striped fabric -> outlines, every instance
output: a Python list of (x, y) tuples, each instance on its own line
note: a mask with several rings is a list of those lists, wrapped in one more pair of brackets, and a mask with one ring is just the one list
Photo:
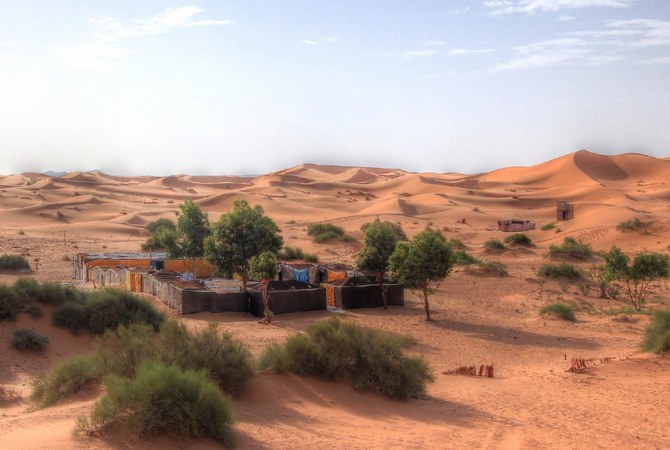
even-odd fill
[(346, 272), (342, 271), (333, 271), (329, 269), (327, 271), (327, 278), (326, 276), (327, 281), (332, 281), (345, 279), (346, 277)]
[(321, 288), (322, 287), (326, 289), (326, 293), (327, 305), (335, 307), (336, 306), (335, 301), (335, 295), (334, 286), (326, 284), (321, 284)]

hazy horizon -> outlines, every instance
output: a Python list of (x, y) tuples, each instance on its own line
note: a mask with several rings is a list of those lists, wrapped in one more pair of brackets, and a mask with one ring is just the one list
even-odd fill
[(116, 175), (231, 175), (267, 173), (305, 163), (399, 168), (409, 171), (479, 173), (510, 166), (533, 165), (582, 149), (602, 154), (640, 153), (661, 158), (670, 155), (670, 3), (665, 0), (520, 0), (426, 1), (419, 4), (295, 0), (274, 2), (250, 1), (133, 2), (73, 1), (66, 6), (30, 0), (5, 4), (0, 19), (0, 94), (3, 101), (0, 135), (0, 174), (28, 172), (97, 170)]

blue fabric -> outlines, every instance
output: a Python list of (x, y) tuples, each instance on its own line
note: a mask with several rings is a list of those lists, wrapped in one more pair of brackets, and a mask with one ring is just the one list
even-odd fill
[(293, 273), (294, 280), (304, 283), (309, 283), (309, 271), (308, 269), (300, 270), (295, 270), (294, 268)]

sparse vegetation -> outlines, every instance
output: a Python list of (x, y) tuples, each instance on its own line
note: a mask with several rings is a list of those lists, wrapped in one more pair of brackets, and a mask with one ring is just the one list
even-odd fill
[(302, 375), (312, 375), (329, 380), (352, 379), (355, 389), (373, 389), (388, 396), (406, 399), (425, 393), (425, 384), (433, 380), (430, 370), (422, 358), (405, 356), (401, 348), (408, 343), (407, 338), (387, 334), (380, 331), (341, 321), (334, 317), (324, 321), (316, 322), (307, 328), (306, 335), (298, 334), (291, 336), (283, 346), (275, 344), (269, 346), (259, 360), (260, 368), (265, 369), (293, 372)]
[(571, 305), (563, 303), (554, 303), (543, 307), (540, 311), (540, 315), (543, 315), (549, 313), (555, 314), (563, 319), (571, 322), (575, 322), (576, 320), (573, 308)]
[(277, 253), (277, 258), (281, 260), (302, 260), (310, 262), (317, 263), (319, 259), (317, 255), (304, 252), (301, 248), (297, 247), (285, 246), (282, 250)]
[(14, 270), (29, 269), (30, 267), (28, 261), (23, 256), (10, 254), (4, 254), (0, 256), (0, 269), (9, 270)]
[(670, 310), (662, 310), (654, 312), (652, 321), (645, 330), (645, 335), (642, 347), (645, 351), (657, 353), (661, 353), (670, 349)]
[(308, 225), (308, 235), (312, 237), (313, 241), (317, 243), (322, 243), (331, 240), (338, 240), (344, 242), (349, 242), (354, 241), (352, 237), (346, 234), (343, 228), (329, 223), (318, 223)]
[(456, 238), (452, 238), (447, 241), (447, 245), (448, 244), (452, 250), (459, 249), (465, 249), (467, 248), (465, 244), (460, 240)]
[(91, 355), (85, 356), (76, 356), (68, 359), (58, 364), (47, 373), (38, 377), (33, 381), (31, 399), (38, 407), (45, 407), (53, 404), (68, 396), (78, 392), (85, 387), (100, 380), (102, 376), (99, 366), (95, 358)]
[(13, 331), (12, 336), (11, 346), (16, 349), (21, 350), (31, 350), (36, 351), (43, 350), (49, 343), (48, 337), (42, 335), (31, 329), (25, 328), (18, 328)]
[(460, 266), (465, 266), (473, 264), (477, 264), (481, 262), (476, 258), (472, 256), (462, 249), (452, 251), (452, 257), (453, 265)]
[(527, 234), (523, 233), (515, 233), (508, 236), (504, 239), (504, 243), (507, 243), (521, 246), (525, 246), (529, 247), (533, 245), (531, 238)]
[[(407, 241), (408, 238), (401, 225), (400, 222), (394, 222), (384, 221), (383, 223), (387, 224), (391, 228), (392, 228), (396, 235), (399, 241)], [(375, 223), (380, 222), (380, 218), (376, 218), (374, 222), (369, 223), (365, 223), (361, 225), (360, 230), (365, 233), (370, 226)]]
[(552, 229), (556, 227), (555, 223), (550, 223), (543, 225), (540, 229), (543, 231), (547, 231)]
[(397, 228), (390, 222), (376, 220), (363, 228), (365, 233), (363, 246), (360, 250), (356, 259), (356, 263), (357, 267), (364, 271), (374, 271), (377, 275), (377, 279), (383, 301), (384, 309), (388, 309), (387, 300), (387, 293), (383, 286), (385, 275), (388, 270), (390, 257), (394, 252), (397, 244), (400, 240)]
[(491, 238), (484, 243), (484, 247), (487, 249), (494, 250), (503, 250), (506, 248), (504, 244), (501, 240), (493, 238)]
[(508, 274), (507, 270), (507, 266), (501, 262), (497, 261), (477, 261), (477, 264), (483, 272), (494, 273), (503, 276), (507, 276)]
[(551, 245), (549, 249), (549, 253), (551, 257), (566, 256), (581, 259), (586, 259), (591, 257), (593, 252), (589, 245), (581, 242), (570, 236), (566, 236), (562, 244), (560, 245)]
[(166, 238), (170, 233), (176, 233), (177, 226), (172, 220), (161, 218), (146, 224), (145, 229), (151, 233), (151, 237), (141, 246), (142, 250), (147, 251), (153, 251), (163, 249)]
[(571, 264), (566, 262), (558, 264), (546, 263), (542, 265), (538, 271), (538, 275), (544, 277), (555, 278), (581, 279), (583, 275), (582, 272)]
[(642, 228), (644, 224), (637, 216), (636, 218), (621, 222), (617, 224), (616, 229), (621, 232), (632, 231), (638, 230)]
[(132, 429), (141, 437), (154, 436), (162, 432), (169, 432), (178, 436), (194, 438), (203, 437), (210, 437), (230, 447), (233, 443), (232, 424), (233, 420), (231, 403), (208, 378), (205, 371), (182, 370), (177, 365), (167, 366), (160, 363), (144, 363), (139, 367), (136, 377), (132, 379), (115, 376), (108, 377), (105, 382), (106, 395), (96, 403), (90, 418), (79, 417), (75, 431), (88, 433), (109, 431), (119, 429)]

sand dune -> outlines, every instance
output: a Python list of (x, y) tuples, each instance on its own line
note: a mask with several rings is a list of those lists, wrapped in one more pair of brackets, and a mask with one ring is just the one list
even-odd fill
[[(41, 280), (66, 281), (72, 277), (71, 260), (76, 252), (137, 251), (148, 236), (144, 225), (160, 217), (174, 219), (180, 203), (190, 197), (215, 221), (241, 199), (260, 205), (281, 227), (285, 245), (297, 246), (327, 262), (353, 262), (362, 241), (361, 225), (377, 218), (399, 222), (410, 238), (430, 225), (463, 242), (474, 257), (506, 263), (510, 276), (502, 277), (472, 268), (456, 268), (430, 301), (436, 321), (425, 323), (420, 299), (407, 291), (405, 308), (354, 310), (340, 316), (345, 320), (399, 334), (410, 334), (418, 341), (409, 351), (424, 356), (437, 377), (424, 398), (403, 403), (355, 390), (346, 384), (268, 373), (258, 374), (243, 395), (234, 401), (238, 448), (557, 448), (664, 448), (670, 442), (662, 387), (670, 383), (670, 360), (638, 354), (642, 333), (650, 318), (646, 315), (612, 316), (599, 311), (627, 306), (623, 299), (599, 299), (593, 292), (583, 296), (576, 284), (538, 283), (536, 272), (549, 246), (571, 235), (602, 251), (616, 245), (628, 252), (667, 251), (670, 234), (670, 159), (634, 154), (606, 156), (582, 150), (530, 167), (508, 167), (477, 175), (450, 173), (412, 173), (397, 169), (304, 164), (257, 177), (216, 176), (122, 177), (93, 172), (75, 172), (58, 177), (29, 173), (0, 176), (0, 253), (25, 254), (34, 268), (31, 274)], [(151, 449), (212, 448), (218, 445), (206, 440), (176, 441), (165, 435), (148, 441), (120, 435), (74, 439), (71, 434), (77, 416), (87, 413), (100, 392), (86, 392), (69, 403), (34, 411), (26, 400), (32, 379), (63, 358), (92, 349), (91, 337), (70, 335), (52, 326), (49, 318), (32, 319), (22, 314), (18, 323), (0, 323), (0, 385), (16, 388), (24, 401), (0, 407), (0, 448), (147, 448)], [(274, 326), (263, 326), (247, 315), (203, 314), (179, 317), (187, 326), (199, 327), (211, 320), (243, 341), (256, 356), (273, 340), (280, 341), (318, 319), (329, 317), (327, 312), (278, 315)], [(537, 247), (487, 252), (482, 244), (488, 239), (508, 236), (496, 229), (498, 219), (523, 218), (535, 221), (538, 228), (528, 233)], [(31, 357), (8, 348), (9, 335), (16, 326), (29, 326), (47, 334), (54, 343), (46, 353)], [(328, 221), (343, 227), (355, 242), (315, 244), (307, 234), (308, 225)], [(573, 324), (537, 315), (541, 306), (558, 301), (575, 302), (579, 321)], [(492, 380), (442, 374), (463, 364), (494, 363), (497, 376)], [(581, 374), (566, 373), (570, 357), (599, 358), (608, 356), (616, 359)], [(556, 222), (556, 201), (567, 200), (575, 205), (575, 220)], [(652, 308), (670, 304), (670, 284), (656, 284)], [(636, 218), (644, 221), (644, 229), (624, 233), (616, 229), (617, 223)], [(21, 274), (0, 273), (0, 283), (13, 283)], [(574, 263), (587, 271), (596, 260)], [(631, 426), (631, 409), (641, 419)], [(556, 226), (543, 230), (539, 227), (551, 223)]]

